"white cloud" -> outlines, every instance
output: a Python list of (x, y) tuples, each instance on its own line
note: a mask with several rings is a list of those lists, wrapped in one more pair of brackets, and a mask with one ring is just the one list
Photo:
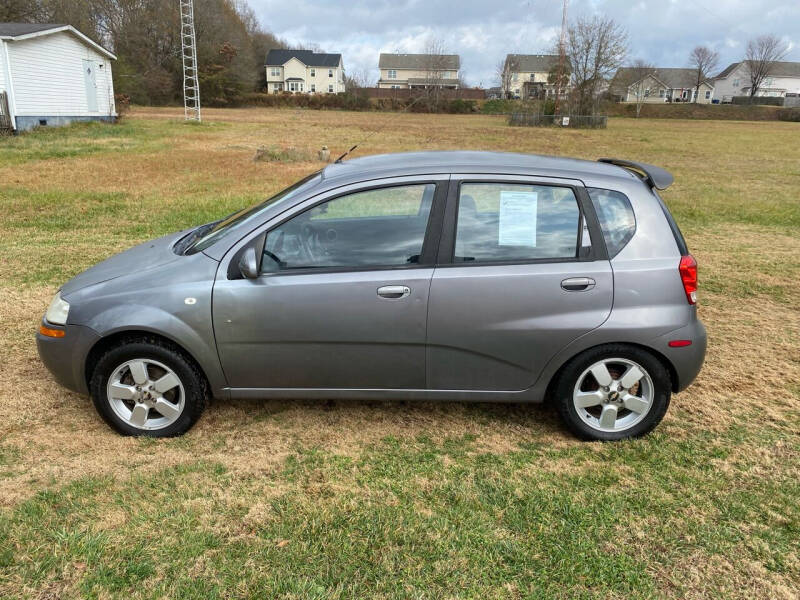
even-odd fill
[[(266, 28), (294, 43), (314, 43), (329, 52), (342, 52), (347, 71), (367, 70), (377, 80), (378, 53), (396, 51), (421, 52), (430, 37), (442, 40), (449, 51), (461, 55), (468, 83), (488, 86), (494, 84), (496, 64), (509, 52), (524, 53), (546, 52), (558, 37), (561, 19), (561, 3), (556, 0), (496, 0), (492, 2), (473, 0), (352, 0), (345, 2), (326, 0), (248, 0)], [(708, 44), (721, 52), (720, 68), (740, 58), (747, 39), (763, 33), (775, 33), (794, 48), (786, 60), (800, 60), (800, 3), (796, 0), (641, 0), (633, 3), (629, 0), (570, 0), (570, 19), (579, 15), (606, 14), (621, 23), (629, 32), (631, 58), (642, 58), (661, 66), (685, 66), (691, 48), (699, 44)]]

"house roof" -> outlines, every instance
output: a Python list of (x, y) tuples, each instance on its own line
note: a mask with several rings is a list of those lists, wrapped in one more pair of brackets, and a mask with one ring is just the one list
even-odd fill
[(460, 67), (460, 55), (400, 54), (380, 53), (378, 68), (383, 69), (402, 69), (425, 70), (429, 69), (434, 65), (437, 70), (458, 70)]
[(309, 50), (272, 49), (267, 52), (265, 66), (279, 66), (284, 64), (294, 57), (307, 66), (312, 67), (338, 67), (341, 61), (341, 53), (336, 53), (332, 54), (326, 53), (319, 53)]
[(732, 71), (734, 71), (742, 62), (734, 62), (729, 65), (713, 78), (718, 79), (724, 78), (730, 75)]
[[(770, 70), (769, 77), (800, 77), (800, 62), (780, 61), (776, 61)], [(714, 78), (716, 79), (720, 79), (728, 76), (744, 61), (733, 63), (727, 67)]]
[[(664, 84), (667, 89), (689, 89), (696, 86), (696, 70), (691, 68), (654, 68), (648, 74)], [(636, 67), (621, 67), (614, 76), (614, 81), (623, 83), (629, 87), (637, 83), (640, 79), (633, 80)], [(712, 86), (712, 80), (707, 79), (702, 82)]]
[(518, 68), (514, 70), (521, 72), (549, 72), (553, 67), (557, 65), (559, 59), (559, 55), (543, 54), (534, 55), (512, 54), (508, 54), (506, 58), (506, 64), (512, 62), (516, 62)]
[(52, 29), (65, 27), (67, 24), (53, 24), (9, 23), (0, 23), (0, 37), (14, 37), (47, 30)]
[(112, 59), (116, 59), (115, 55), (104, 48), (70, 25), (66, 24), (40, 24), (18, 23), (0, 23), (0, 39), (6, 39), (16, 41), (25, 40), (61, 32), (67, 32), (77, 37), (83, 42), (96, 50)]

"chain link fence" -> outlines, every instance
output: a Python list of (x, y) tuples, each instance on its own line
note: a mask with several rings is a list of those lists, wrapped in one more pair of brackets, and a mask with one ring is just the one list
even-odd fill
[(575, 128), (589, 128), (593, 129), (606, 128), (608, 119), (607, 115), (550, 115), (538, 113), (514, 112), (509, 115), (508, 124), (513, 126), (548, 127), (553, 126)]

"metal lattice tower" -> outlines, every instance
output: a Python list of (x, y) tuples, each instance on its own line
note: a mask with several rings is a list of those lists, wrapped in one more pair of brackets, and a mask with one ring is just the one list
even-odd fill
[(180, 4), (182, 56), (183, 68), (183, 87), (185, 119), (201, 121), (199, 85), (198, 80), (197, 59), (193, 7), (193, 0), (179, 0)]

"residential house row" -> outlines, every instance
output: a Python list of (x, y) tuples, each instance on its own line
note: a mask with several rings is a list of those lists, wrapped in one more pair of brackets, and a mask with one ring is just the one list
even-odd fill
[[(654, 67), (643, 76), (640, 69), (625, 67), (619, 69), (609, 85), (609, 92), (621, 102), (635, 102), (639, 96), (646, 103), (690, 102), (707, 103), (730, 102), (734, 96), (750, 95), (750, 85), (745, 62), (735, 62), (718, 74), (697, 84), (695, 69)], [(339, 93), (345, 91), (345, 70), (341, 54), (316, 52), (308, 50), (273, 49), (268, 52), (265, 67), (268, 93), (294, 92), (314, 94), (321, 93)], [(386, 89), (418, 89), (434, 87), (458, 90), (461, 86), (461, 58), (455, 54), (380, 53), (378, 63), (380, 76), (376, 87)], [(555, 93), (560, 72), (562, 77), (569, 73), (570, 64), (561, 62), (556, 54), (507, 54), (500, 74), (501, 86), (490, 91), (498, 97), (523, 99), (552, 97)], [(757, 96), (800, 96), (800, 62), (778, 62), (757, 92)]]

